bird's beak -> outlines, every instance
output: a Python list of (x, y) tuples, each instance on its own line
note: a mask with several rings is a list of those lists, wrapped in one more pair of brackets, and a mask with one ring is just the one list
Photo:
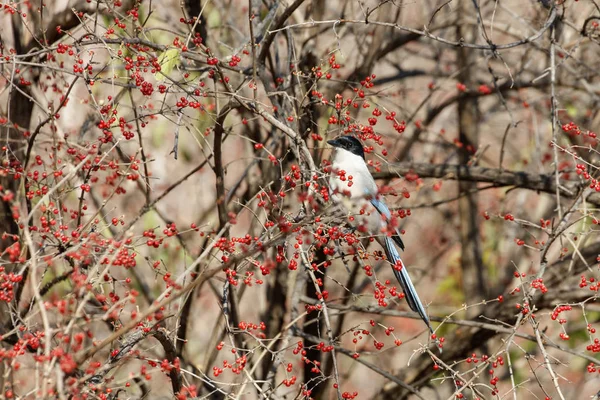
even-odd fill
[(334, 139), (327, 141), (328, 144), (334, 147), (338, 147), (338, 145), (339, 143), (337, 139)]

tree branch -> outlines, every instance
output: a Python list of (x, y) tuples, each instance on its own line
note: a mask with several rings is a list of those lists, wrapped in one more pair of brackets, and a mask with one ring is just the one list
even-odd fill
[[(557, 189), (553, 174), (537, 174), (524, 171), (508, 171), (500, 169), (483, 167), (452, 164), (433, 164), (402, 162), (381, 166), (382, 172), (373, 172), (373, 176), (377, 179), (392, 179), (401, 175), (414, 174), (422, 178), (435, 178), (449, 180), (456, 180), (494, 184), (499, 187), (511, 186), (555, 195)], [(568, 180), (557, 188), (562, 196), (568, 198), (575, 198), (581, 189), (588, 185), (584, 181)], [(600, 194), (592, 193), (586, 200), (595, 205), (600, 205)]]

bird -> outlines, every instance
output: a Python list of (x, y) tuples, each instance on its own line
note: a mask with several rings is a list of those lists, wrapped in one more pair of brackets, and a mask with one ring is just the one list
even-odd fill
[(420, 316), (427, 326), (432, 335), (434, 333), (424, 307), (420, 299), (397, 249), (396, 245), (404, 250), (404, 245), (397, 227), (391, 227), (391, 212), (381, 197), (376, 183), (367, 166), (364, 149), (360, 141), (353, 136), (347, 135), (327, 141), (334, 149), (331, 161), (331, 168), (329, 177), (330, 195), (333, 202), (341, 204), (348, 212), (351, 225), (359, 231), (366, 233), (373, 237), (382, 247), (395, 275), (403, 290), (409, 307)]

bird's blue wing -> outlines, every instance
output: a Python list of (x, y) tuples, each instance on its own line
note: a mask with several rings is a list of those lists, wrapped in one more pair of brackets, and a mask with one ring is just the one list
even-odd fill
[[(381, 214), (385, 216), (386, 220), (391, 220), (391, 213), (389, 209), (383, 200), (380, 200), (374, 197), (370, 201), (374, 208)], [(404, 244), (397, 229), (396, 230), (396, 234), (392, 235), (392, 239), (396, 242), (403, 251), (405, 248)]]
[(431, 333), (433, 334), (433, 330), (430, 324), (429, 319), (423, 305), (422, 304), (415, 288), (395, 246), (390, 237), (384, 237), (384, 249), (390, 263), (392, 263), (392, 268), (395, 276), (402, 288), (405, 294), (405, 297), (410, 308), (415, 312), (417, 312), (422, 319), (427, 325)]
[[(433, 332), (428, 317), (415, 288), (395, 246), (394, 241), (404, 251), (404, 245), (400, 237), (398, 230), (396, 230), (396, 234), (391, 237), (386, 236), (383, 240), (385, 252), (389, 261), (392, 265), (393, 273), (400, 284), (405, 294), (406, 299), (409, 306), (413, 311), (418, 313), (423, 320), (427, 325), (432, 334)], [(383, 201), (376, 198), (372, 198), (371, 203), (375, 209), (387, 219), (391, 219), (391, 213), (388, 207)]]

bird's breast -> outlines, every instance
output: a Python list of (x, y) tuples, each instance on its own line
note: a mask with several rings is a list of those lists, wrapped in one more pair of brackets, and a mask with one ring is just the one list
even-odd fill
[(369, 198), (377, 194), (377, 187), (364, 163), (361, 159), (360, 162), (353, 162), (351, 163), (345, 162), (341, 164), (334, 162), (332, 166), (332, 170), (329, 181), (330, 187), (332, 191), (353, 199), (358, 198)]

